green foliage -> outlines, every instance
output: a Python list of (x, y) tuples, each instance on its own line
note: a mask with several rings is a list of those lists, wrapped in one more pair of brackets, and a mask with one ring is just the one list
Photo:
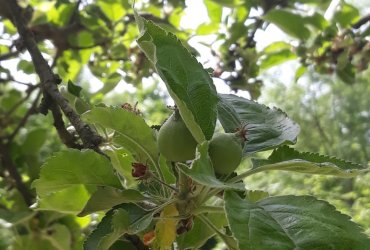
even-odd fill
[(108, 159), (90, 150), (82, 152), (75, 150), (69, 150), (60, 152), (48, 160), (42, 167), (40, 173), (40, 178), (34, 181), (33, 185), (39, 197), (37, 209), (44, 210), (54, 210), (67, 213), (78, 214), (84, 207), (90, 196), (90, 189), (99, 186), (106, 186), (120, 188), (121, 186), (118, 178), (114, 174)]
[(349, 26), (353, 23), (359, 19), (359, 10), (355, 7), (347, 3), (343, 3), (342, 2), (341, 7), (334, 15), (334, 18), (341, 26), (345, 28)]
[(312, 174), (331, 175), (341, 177), (354, 177), (358, 175), (363, 174), (370, 170), (361, 165), (332, 157), (321, 155), (317, 153), (303, 152), (299, 152), (287, 146), (283, 146), (274, 150), (267, 160), (252, 159), (254, 169), (262, 168), (268, 170), (281, 170)]
[[(178, 236), (177, 241), (180, 249), (185, 249), (193, 247), (194, 248), (199, 248), (203, 246), (208, 239), (215, 235), (215, 231), (202, 222), (199, 218), (195, 218), (192, 230), (188, 232)], [(215, 227), (219, 229), (227, 225), (227, 221), (225, 215), (215, 214), (206, 215), (208, 220), (212, 222)]]
[[(323, 248), (345, 249), (349, 248), (356, 249), (364, 249), (370, 242), (370, 240), (363, 234), (361, 229), (346, 216), (335, 210), (335, 208), (326, 202), (317, 200), (309, 196), (279, 196), (267, 198), (255, 203), (241, 198), (236, 192), (225, 191), (225, 208), (231, 231), (238, 241), (238, 245), (240, 249), (253, 249), (257, 248), (264, 249), (285, 249), (300, 248), (304, 249)], [(267, 234), (268, 238), (260, 236)]]
[(152, 214), (147, 212), (139, 207), (134, 205), (129, 204), (115, 207), (108, 212), (103, 218), (96, 229), (92, 233), (87, 239), (84, 244), (84, 249), (90, 250), (91, 249), (109, 249), (113, 244), (119, 238), (125, 233), (131, 234), (135, 234), (147, 228), (150, 223), (152, 219)]
[(113, 141), (116, 144), (123, 147), (136, 157), (134, 158), (140, 162), (149, 162), (150, 164), (157, 165), (158, 159), (158, 151), (154, 132), (138, 114), (121, 108), (97, 107), (84, 115), (85, 119), (90, 122), (101, 126), (104, 128), (114, 130)]
[(120, 183), (113, 172), (109, 162), (105, 157), (90, 150), (82, 151), (69, 149), (65, 151), (60, 152), (48, 159), (48, 161), (42, 166), (39, 179), (33, 182), (33, 186), (41, 197), (64, 189), (76, 185), (100, 185), (120, 188)]
[[(169, 33), (155, 25), (151, 22), (136, 15), (137, 21), (141, 34), (137, 41), (142, 49), (155, 67), (157, 72), (166, 83), (169, 93), (175, 102), (185, 123), (189, 128), (196, 140), (200, 143), (206, 139), (210, 139), (214, 131), (217, 115), (216, 107), (218, 99), (215, 88), (209, 74), (185, 48), (177, 38), (173, 34)], [(168, 54), (173, 55), (168, 58)]]
[[(311, 194), (327, 199), (366, 228), (370, 224), (368, 212), (368, 176), (362, 177), (368, 170), (368, 88), (366, 83), (354, 83), (367, 67), (370, 57), (368, 42), (369, 30), (367, 17), (361, 17), (361, 9), (342, 1), (331, 7), (332, 1), (238, 1), (213, 0), (195, 1), (209, 18), (192, 29), (184, 29), (182, 16), (188, 16), (184, 0), (136, 1), (134, 8), (125, 0), (94, 1), (34, 0), (26, 2), (0, 0), (1, 32), (0, 43), (0, 248), (25, 249), (172, 249), (175, 245), (180, 249), (199, 249), (208, 241), (219, 241), (230, 249), (314, 249), (365, 249), (369, 244), (369, 239), (361, 228), (326, 202), (306, 195)], [(159, 126), (171, 111), (165, 107), (170, 101), (169, 96), (173, 99), (186, 126), (197, 141), (196, 158), (180, 162), (172, 161), (158, 149), (157, 140)], [(215, 131), (230, 133), (246, 128), (246, 143), (242, 153), (234, 149), (236, 163), (242, 161), (232, 173), (216, 171), (210, 157), (209, 146)], [(271, 68), (288, 62), (299, 64), (295, 73), (297, 84), (289, 87), (298, 91), (286, 94), (286, 88), (277, 92), (274, 100), (292, 116), (277, 108), (271, 108), (253, 101), (266, 91), (263, 87)], [(288, 38), (258, 47), (259, 35), (272, 30), (267, 26), (277, 26)], [(312, 70), (321, 74), (333, 74), (345, 82), (352, 84), (351, 91), (342, 83), (332, 82), (328, 91), (319, 84), (325, 78), (309, 79)], [(228, 84), (233, 91), (245, 90), (250, 99), (228, 94), (218, 94), (214, 84), (214, 77)], [(299, 88), (301, 79), (309, 80), (319, 100), (318, 105)], [(314, 179), (305, 175), (297, 177), (291, 173), (329, 175), (333, 178)], [(21, 21), (29, 30), (38, 46), (22, 32)], [(227, 149), (217, 155), (227, 160)], [(296, 144), (299, 132), (302, 139), (296, 147), (286, 146)], [(334, 178), (357, 176), (356, 180)], [(199, 54), (193, 46), (203, 45)], [(8, 12), (8, 4), (18, 10)], [(211, 66), (215, 69), (205, 69), (201, 63)], [(202, 60), (209, 51), (208, 63)], [(29, 49), (31, 58), (22, 52)], [(328, 18), (332, 8), (333, 19)], [(275, 170), (272, 176), (266, 170)], [(301, 129), (293, 119), (303, 125)], [(334, 153), (340, 157), (326, 156)], [(321, 151), (313, 154), (305, 151)]]
[(42, 128), (38, 128), (33, 130), (28, 133), (26, 137), (21, 146), (21, 149), (24, 155), (25, 154), (31, 155), (39, 152), (41, 148), (44, 144), (46, 139), (47, 139), (47, 132), (46, 130)]
[(79, 86), (74, 84), (73, 82), (69, 81), (68, 80), (68, 84), (67, 86), (68, 92), (77, 97), (80, 97), (80, 94), (82, 90), (82, 87)]
[(260, 151), (274, 148), (284, 144), (293, 144), (295, 143), (300, 130), (298, 125), (294, 121), (290, 120), (284, 112), (276, 108), (272, 109), (252, 101), (233, 95), (228, 95), (222, 94), (220, 97), (220, 101), (218, 107), (218, 117), (223, 127), (226, 132), (234, 132), (241, 124), (246, 123), (247, 125), (247, 142), (244, 148), (244, 154), (247, 155)]
[(293, 13), (285, 10), (281, 10), (277, 9), (276, 10), (272, 10), (267, 13), (264, 17), (265, 20), (269, 22), (273, 23), (287, 33), (287, 34), (299, 39), (302, 40), (308, 39), (310, 35), (310, 32), (308, 28), (301, 24), (304, 24), (304, 20), (302, 16)]
[(134, 189), (130, 189), (122, 190), (106, 186), (104, 187), (99, 187), (91, 196), (82, 211), (77, 215), (84, 216), (90, 214), (97, 211), (106, 210), (123, 203), (135, 203), (147, 200), (147, 198), (138, 191)]
[[(368, 72), (359, 79), (359, 84), (348, 86), (333, 79), (319, 77), (309, 70), (306, 74), (309, 80), (309, 86), (300, 80), (297, 85), (285, 86), (277, 81), (265, 92), (270, 100), (274, 100), (274, 104), (285, 110), (301, 127), (300, 137), (295, 148), (300, 151), (316, 151), (323, 155), (331, 155), (367, 166), (369, 161), (368, 157), (370, 150), (367, 146), (367, 125), (366, 111), (370, 104), (367, 96), (369, 91), (367, 82)], [(344, 179), (320, 176), (298, 175), (292, 172), (284, 173), (280, 171), (272, 171), (250, 177), (250, 188), (263, 189), (274, 195), (279, 194), (293, 194), (300, 195), (309, 194), (328, 201), (337, 207), (337, 209), (349, 215), (369, 233), (369, 210), (367, 205), (369, 201), (367, 193), (369, 189), (367, 183), (369, 179), (369, 174), (363, 173), (352, 179)], [(315, 89), (314, 93), (309, 89)]]

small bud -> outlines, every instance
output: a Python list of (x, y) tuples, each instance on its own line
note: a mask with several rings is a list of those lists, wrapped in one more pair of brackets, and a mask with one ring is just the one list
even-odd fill
[(180, 220), (176, 231), (178, 235), (185, 233), (191, 230), (193, 226), (193, 217), (191, 217), (184, 219)]
[(148, 233), (144, 234), (143, 238), (143, 242), (145, 246), (149, 246), (153, 241), (155, 238), (155, 234), (154, 230), (150, 231)]
[(139, 180), (144, 180), (149, 178), (150, 176), (150, 171), (149, 171), (147, 166), (141, 163), (132, 163), (132, 176), (138, 179)]
[(127, 103), (122, 104), (121, 107), (121, 108), (131, 112), (137, 115), (141, 115), (141, 111), (137, 108), (138, 103), (137, 101), (133, 107), (131, 104)]

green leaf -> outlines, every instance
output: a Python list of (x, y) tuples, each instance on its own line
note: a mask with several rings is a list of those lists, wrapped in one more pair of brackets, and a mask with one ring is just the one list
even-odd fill
[(45, 142), (47, 138), (48, 132), (46, 129), (41, 128), (37, 128), (30, 131), (28, 132), (24, 141), (21, 146), (21, 148), (23, 153), (29, 155), (37, 153), (38, 155), (41, 148)]
[(136, 161), (146, 164), (148, 163), (150, 166), (154, 167), (158, 165), (159, 152), (158, 151), (156, 140), (154, 132), (145, 122), (141, 116), (122, 108), (104, 107), (96, 107), (83, 115), (84, 118), (90, 123), (98, 124), (105, 128), (107, 128), (115, 130), (114, 141), (117, 144), (123, 147), (133, 155)]
[(9, 47), (4, 45), (0, 45), (0, 55), (3, 54), (10, 52), (9, 51)]
[(140, 47), (149, 59), (154, 65), (156, 70), (165, 83), (170, 94), (177, 106), (184, 121), (196, 140), (200, 143), (206, 139), (210, 139), (212, 137), (215, 127), (217, 115), (216, 105), (218, 100), (216, 90), (209, 74), (196, 59), (192, 56), (175, 35), (164, 30), (151, 22), (135, 14), (136, 20), (141, 34), (137, 41)]
[(287, 116), (284, 112), (279, 109), (274, 108), (272, 109), (253, 101), (233, 95), (221, 94), (218, 109), (219, 119), (226, 133), (227, 132), (234, 132), (242, 123), (247, 123), (247, 142), (244, 148), (244, 154), (247, 155), (260, 151), (272, 149), (284, 144), (293, 144), (295, 143), (300, 130), (299, 126)]
[(298, 58), (297, 57), (295, 53), (294, 53), (289, 49), (282, 49), (282, 50), (272, 53), (264, 54), (261, 60), (260, 61), (260, 68), (261, 70), (265, 70), (272, 67), (283, 63), (284, 62)]
[(74, 105), (75, 109), (76, 110), (78, 114), (82, 114), (88, 111), (89, 109), (90, 111), (90, 106), (87, 102), (80, 98), (76, 97), (74, 101)]
[(219, 28), (219, 24), (217, 23), (204, 23), (200, 25), (199, 25), (197, 29), (196, 30), (196, 34), (199, 35), (206, 35), (213, 34), (217, 32)]
[(211, 0), (204, 0), (204, 3), (207, 9), (207, 11), (209, 18), (212, 24), (213, 23), (221, 23), (222, 19), (222, 15), (223, 7)]
[(93, 50), (91, 49), (86, 49), (82, 50), (68, 50), (64, 51), (62, 55), (58, 60), (57, 62), (58, 72), (64, 82), (67, 82), (69, 80), (75, 80), (78, 76), (82, 69), (82, 66), (87, 63), (90, 57)]
[(243, 4), (244, 2), (241, 0), (210, 0), (222, 6), (227, 7), (233, 8)]
[(323, 30), (329, 26), (329, 23), (320, 13), (316, 12), (313, 15), (309, 16), (303, 17), (305, 22), (311, 25), (319, 30)]
[(114, 138), (115, 142), (133, 154), (137, 160), (144, 163), (149, 160), (157, 162), (158, 156), (158, 151), (155, 136), (153, 130), (147, 125), (142, 117), (132, 112), (122, 108), (106, 107), (96, 107), (82, 116), (89, 122), (92, 123), (99, 124), (105, 128), (109, 128), (116, 131)]
[(67, 226), (59, 224), (54, 224), (54, 225), (48, 228), (46, 233), (42, 236), (46, 239), (54, 246), (56, 250), (69, 250), (71, 249), (71, 245), (72, 239), (71, 234)]
[(363, 234), (363, 230), (347, 216), (335, 210), (335, 207), (324, 201), (318, 200), (310, 196), (282, 196), (266, 198), (255, 203), (242, 199), (237, 193), (230, 191), (226, 191), (224, 196), (226, 213), (233, 235), (238, 241), (239, 249), (247, 250), (252, 249), (268, 250), (273, 249), (347, 249), (360, 250), (365, 249), (370, 245), (370, 240)]
[(259, 190), (247, 190), (245, 193), (246, 197), (249, 201), (254, 202), (261, 200), (267, 197), (269, 197), (269, 193), (265, 191)]
[(99, 223), (96, 228), (86, 239), (84, 243), (84, 250), (95, 250), (102, 249), (99, 246), (100, 241), (106, 236), (112, 233), (113, 229), (111, 223), (113, 214), (113, 210), (110, 210), (103, 218)]
[(61, 213), (73, 214), (76, 215), (83, 209), (85, 205), (88, 201), (90, 197), (90, 193), (84, 185), (74, 185), (67, 188), (44, 195), (39, 197), (36, 204), (32, 207), (36, 210), (50, 210), (57, 211)]
[(343, 28), (347, 28), (348, 27), (360, 18), (359, 17), (360, 13), (358, 9), (352, 5), (342, 2), (341, 2), (340, 6), (335, 13), (333, 19), (340, 24)]
[(27, 221), (32, 218), (36, 215), (36, 212), (32, 211), (21, 211), (17, 212), (4, 209), (0, 209), (0, 227), (5, 227), (5, 228), (22, 223)]
[[(178, 245), (179, 249), (200, 249), (206, 242), (210, 238), (215, 235), (215, 231), (211, 228), (205, 224), (197, 217), (194, 218), (193, 226), (191, 230), (185, 233), (178, 236), (176, 241)], [(219, 229), (223, 227), (228, 225), (226, 218), (224, 214), (208, 214), (204, 216), (206, 216), (210, 222), (212, 222), (215, 227)]]
[(15, 250), (26, 250), (24, 249), (31, 250), (38, 250), (42, 249), (43, 250), (55, 250), (55, 247), (46, 239), (44, 239), (34, 234), (26, 234), (28, 235), (17, 236), (13, 242), (12, 247), (11, 245), (10, 249)]
[(0, 101), (1, 109), (4, 110), (8, 110), (12, 109), (14, 105), (15, 105), (22, 99), (22, 95), (20, 91), (13, 89), (10, 90), (5, 92), (1, 97)]
[(117, 1), (105, 2), (107, 1), (98, 1), (98, 4), (101, 9), (106, 16), (112, 21), (114, 22), (118, 21), (124, 16), (126, 11), (125, 10), (123, 7), (123, 5)]
[(118, 84), (122, 79), (122, 77), (119, 73), (115, 72), (114, 72), (106, 79), (105, 79), (103, 87), (99, 90), (96, 92), (99, 93), (105, 94), (113, 90)]
[(25, 60), (21, 60), (21, 62), (20, 60), (17, 66), (17, 70), (21, 70), (25, 73), (27, 74), (31, 74), (35, 72), (35, 69), (33, 63)]
[(81, 94), (82, 87), (79, 86), (74, 84), (73, 82), (69, 80), (68, 83), (67, 88), (68, 92), (77, 97), (80, 97), (80, 92)]
[(344, 82), (348, 84), (353, 84), (355, 81), (356, 75), (356, 71), (354, 66), (350, 63), (348, 63), (345, 67), (341, 69), (337, 69), (336, 72), (338, 77)]
[(361, 165), (332, 157), (316, 153), (304, 152), (300, 152), (286, 146), (283, 146), (274, 150), (267, 160), (257, 159), (252, 159), (253, 165), (253, 169), (278, 170), (290, 171), (302, 173), (312, 174), (331, 175), (341, 177), (353, 177), (366, 172), (370, 171), (370, 168), (366, 168)]
[(97, 249), (103, 249), (101, 250), (109, 249), (111, 245), (115, 242), (125, 233), (127, 233), (128, 230), (127, 230), (130, 224), (130, 219), (129, 215), (127, 211), (123, 209), (115, 209), (114, 211), (110, 222), (112, 231), (109, 234), (104, 236), (100, 241)]
[[(54, 23), (61, 27), (67, 25), (70, 19), (72, 14), (73, 14), (76, 7), (77, 3), (75, 4), (60, 4), (55, 11), (57, 13), (52, 13), (55, 15), (52, 17), (48, 16), (51, 23)], [(48, 14), (50, 13), (49, 11)]]
[(308, 68), (304, 66), (300, 66), (296, 71), (295, 76), (295, 81), (299, 81), (298, 80), (304, 73), (306, 73), (307, 69)]
[(17, 29), (12, 22), (13, 21), (8, 20), (4, 20), (4, 17), (2, 21), (2, 22), (4, 26), (4, 30), (8, 33), (13, 35), (17, 33)]
[(139, 191), (132, 189), (121, 190), (119, 189), (108, 187), (98, 187), (97, 191), (94, 193), (92, 195), (83, 209), (77, 216), (84, 216), (94, 212), (109, 209), (113, 207), (122, 203), (138, 202), (146, 200), (146, 197), (142, 195)]
[(92, 33), (88, 31), (81, 31), (76, 34), (76, 35), (68, 37), (68, 42), (69, 40), (70, 45), (81, 48), (88, 48), (95, 45), (95, 40)]
[(113, 172), (112, 166), (107, 158), (91, 150), (80, 151), (73, 149), (69, 149), (60, 152), (47, 159), (43, 166), (41, 167), (40, 178), (36, 180), (32, 183), (32, 187), (36, 188), (36, 192), (41, 198), (51, 193), (81, 184), (85, 185), (102, 186), (107, 186), (119, 188), (121, 187), (120, 183), (117, 177)]
[(315, 0), (296, 0), (295, 2), (303, 4), (307, 4), (315, 6), (322, 10), (326, 10), (329, 6), (331, 4), (332, 0), (323, 0), (319, 1)]
[(127, 188), (131, 188), (136, 187), (137, 183), (135, 179), (132, 175), (132, 163), (136, 161), (134, 159), (133, 157), (129, 152), (124, 149), (107, 149), (103, 151), (110, 157), (111, 163), (117, 172), (124, 180), (124, 187)]
[(159, 164), (164, 176), (164, 179), (167, 184), (175, 184), (176, 182), (176, 178), (171, 167), (171, 162), (167, 161), (166, 160), (161, 154)]
[(144, 230), (148, 227), (152, 220), (153, 216), (152, 212), (148, 212), (137, 206), (132, 204), (122, 204), (111, 209), (104, 217), (97, 227), (87, 238), (84, 244), (84, 250), (106, 250), (125, 233), (132, 234), (136, 234)]
[(208, 153), (208, 146), (209, 142), (207, 141), (197, 146), (197, 150), (196, 157), (192, 163), (190, 169), (187, 165), (180, 163), (177, 165), (182, 172), (197, 182), (203, 185), (210, 187), (224, 189), (235, 189), (244, 191), (245, 189), (243, 183), (239, 183), (231, 184), (225, 183), (216, 178)]
[(289, 35), (293, 37), (297, 38), (301, 40), (305, 40), (309, 38), (310, 34), (310, 32), (308, 28), (304, 26), (304, 19), (303, 17), (299, 15), (283, 9), (274, 9), (267, 12), (267, 13), (263, 18), (263, 19), (276, 25), (277, 26)]
[(289, 43), (281, 41), (280, 41), (269, 44), (267, 47), (266, 47), (263, 49), (264, 53), (270, 54), (268, 53), (274, 53), (283, 50), (291, 49), (293, 47)]

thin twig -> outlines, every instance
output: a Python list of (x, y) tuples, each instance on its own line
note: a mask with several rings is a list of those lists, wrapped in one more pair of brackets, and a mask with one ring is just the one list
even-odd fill
[(256, 19), (256, 22), (254, 23), (254, 27), (253, 29), (248, 36), (246, 46), (245, 44), (244, 48), (251, 48), (255, 47), (255, 42), (254, 38), (257, 31), (257, 30), (261, 28), (264, 23), (265, 22), (261, 19)]
[(20, 129), (25, 125), (31, 115), (37, 112), (37, 110), (36, 108), (39, 100), (41, 96), (41, 91), (40, 91), (33, 102), (31, 107), (28, 110), (21, 120), (18, 124), (14, 131), (9, 135), (7, 143), (9, 145), (17, 134)]
[(15, 79), (11, 77), (6, 77), (8, 78), (0, 78), (0, 83), (5, 83), (3, 84), (10, 82), (12, 82), (23, 85), (30, 87), (34, 86), (34, 85), (30, 83), (26, 83)]
[(82, 149), (84, 147), (76, 142), (77, 138), (66, 129), (65, 125), (60, 108), (54, 102), (50, 107), (53, 116), (54, 122), (53, 124), (57, 131), (60, 138), (65, 145), (70, 148)]
[(2, 61), (10, 59), (16, 56), (21, 52), (19, 51), (12, 51), (14, 52), (10, 52), (5, 54), (0, 55), (0, 61)]
[(370, 21), (370, 14), (367, 15), (363, 17), (355, 23), (352, 26), (353, 29), (358, 29), (363, 25)]
[(16, 189), (17, 189), (22, 196), (25, 202), (28, 206), (32, 205), (34, 196), (31, 194), (28, 188), (24, 183), (21, 176), (18, 171), (16, 166), (13, 162), (10, 155), (9, 148), (11, 148), (7, 145), (4, 145), (1, 141), (0, 144), (0, 154), (1, 162), (3, 166), (7, 171), (12, 178), (14, 180)]
[(8, 80), (18, 84), (24, 85), (29, 87), (33, 86), (32, 87), (34, 86), (35, 88), (40, 86), (39, 85), (38, 83), (37, 86), (30, 83), (26, 83), (13, 78), (11, 78)]
[(9, 117), (14, 111), (18, 109), (19, 106), (23, 103), (28, 100), (32, 93), (38, 86), (36, 85), (31, 85), (27, 90), (27, 95), (16, 103), (13, 107), (6, 112), (5, 117)]

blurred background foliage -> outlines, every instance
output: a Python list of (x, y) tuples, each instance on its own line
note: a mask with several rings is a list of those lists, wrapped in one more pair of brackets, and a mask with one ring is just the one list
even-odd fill
[[(369, 108), (370, 104), (369, 94), (370, 90), (369, 80), (369, 71), (362, 78), (358, 79), (358, 83), (350, 86), (338, 80), (313, 73), (309, 73), (303, 81), (289, 84), (283, 83), (275, 78), (270, 79), (271, 85), (264, 88), (262, 99), (264, 103), (281, 108), (295, 121), (300, 125), (301, 130), (296, 147), (300, 151), (318, 152), (367, 165), (369, 165), (370, 146), (369, 148), (370, 134), (369, 126), (370, 118)], [(370, 191), (369, 183), (370, 179), (369, 174), (353, 179), (344, 179), (321, 176), (299, 175), (286, 172), (271, 172), (267, 174), (258, 174), (251, 177), (248, 184), (251, 189), (260, 189), (267, 190), (272, 194), (310, 194), (329, 201), (344, 213), (352, 216), (355, 221), (364, 226), (370, 234), (370, 201), (369, 197)]]
[[(219, 92), (232, 91), (271, 106), (278, 106), (302, 127), (297, 146), (299, 150), (317, 152), (368, 165), (370, 161), (370, 74), (368, 67), (370, 56), (370, 45), (369, 4), (365, 1), (323, 0), (188, 0), (147, 0), (135, 2), (135, 7), (141, 14), (167, 30), (176, 34), (205, 67), (210, 67), (215, 84)], [(17, 0), (19, 8), (28, 27), (33, 33), (44, 56), (62, 80), (60, 87), (63, 94), (80, 114), (92, 106), (104, 103), (111, 105), (129, 104), (139, 109), (150, 125), (161, 124), (171, 111), (165, 106), (171, 103), (162, 83), (135, 42), (138, 32), (133, 16), (132, 2), (128, 0)], [(65, 146), (59, 137), (53, 117), (49, 114), (45, 116), (38, 112), (41, 90), (30, 57), (23, 46), (6, 7), (6, 0), (0, 0), (0, 240), (0, 249), (73, 249), (80, 249), (85, 235), (89, 233), (100, 218), (99, 214), (82, 218), (51, 212), (35, 212), (28, 207), (35, 201), (34, 191), (29, 184), (38, 177), (39, 169), (46, 157)], [(273, 194), (311, 194), (327, 200), (343, 212), (350, 215), (370, 233), (370, 174), (353, 179), (342, 179), (272, 172), (255, 175), (247, 181), (248, 188), (265, 190)], [(66, 120), (66, 131), (74, 133)]]

